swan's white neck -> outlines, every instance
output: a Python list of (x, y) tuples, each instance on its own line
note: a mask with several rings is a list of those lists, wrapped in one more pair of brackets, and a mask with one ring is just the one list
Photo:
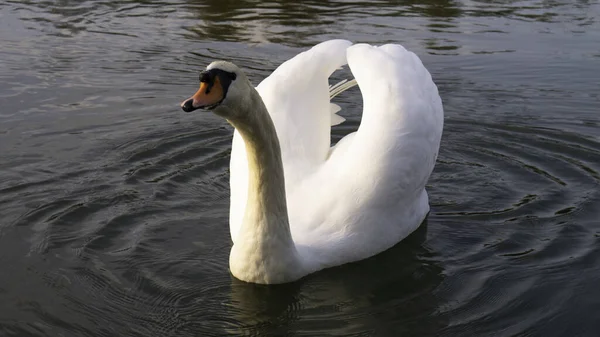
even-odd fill
[(233, 275), (237, 278), (247, 282), (268, 284), (289, 282), (297, 279), (305, 274), (290, 232), (287, 209), (284, 174), (280, 147), (274, 125), (259, 94), (252, 87), (247, 101), (235, 108), (242, 110), (239, 118), (227, 119), (240, 133), (244, 140), (247, 154), (249, 174), (247, 203), (241, 227), (230, 255), (230, 268)]

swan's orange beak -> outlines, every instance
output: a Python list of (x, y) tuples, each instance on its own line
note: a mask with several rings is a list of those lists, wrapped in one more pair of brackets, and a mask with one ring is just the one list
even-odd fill
[(181, 103), (181, 108), (186, 112), (190, 112), (200, 108), (209, 110), (215, 108), (223, 100), (224, 96), (224, 91), (222, 86), (220, 82), (219, 76), (215, 76), (213, 82), (201, 82), (199, 90), (191, 97)]

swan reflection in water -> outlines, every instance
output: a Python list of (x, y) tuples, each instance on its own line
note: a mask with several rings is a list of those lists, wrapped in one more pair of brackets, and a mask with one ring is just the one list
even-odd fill
[[(372, 258), (319, 272), (292, 283), (266, 286), (248, 283), (231, 278), (230, 299), (227, 304), (228, 317), (232, 319), (226, 332), (232, 336), (243, 335), (269, 336), (284, 333), (317, 335), (325, 330), (330, 335), (350, 335), (374, 331), (379, 335), (398, 335), (405, 333), (433, 334), (449, 324), (445, 316), (438, 314), (443, 301), (435, 294), (444, 278), (444, 273), (435, 253), (427, 245), (427, 219), (416, 231), (394, 247)], [(426, 317), (428, 325), (421, 324)]]

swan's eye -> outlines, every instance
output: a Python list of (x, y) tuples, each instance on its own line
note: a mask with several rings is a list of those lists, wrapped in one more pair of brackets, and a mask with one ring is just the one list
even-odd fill
[(200, 83), (207, 83), (205, 94), (209, 94), (214, 84), (216, 76), (215, 72), (212, 70), (208, 70), (210, 71), (205, 71), (200, 74)]
[(203, 72), (202, 72), (199, 77), (200, 82), (211, 83), (213, 79), (213, 77), (211, 73), (207, 71)]
[(229, 76), (232, 81), (236, 79), (237, 77), (238, 76), (234, 73), (228, 73)]

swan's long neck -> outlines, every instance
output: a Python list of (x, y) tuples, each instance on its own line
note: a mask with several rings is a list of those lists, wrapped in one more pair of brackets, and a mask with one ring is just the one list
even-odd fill
[(277, 283), (286, 282), (296, 279), (298, 274), (302, 274), (301, 265), (290, 231), (287, 209), (284, 174), (279, 143), (274, 125), (259, 94), (252, 87), (248, 99), (236, 108), (240, 110), (248, 110), (236, 115), (243, 117), (229, 119), (230, 123), (239, 131), (245, 143), (249, 171), (247, 203), (241, 227), (230, 255), (230, 267), (233, 275), (242, 280), (255, 283)]

